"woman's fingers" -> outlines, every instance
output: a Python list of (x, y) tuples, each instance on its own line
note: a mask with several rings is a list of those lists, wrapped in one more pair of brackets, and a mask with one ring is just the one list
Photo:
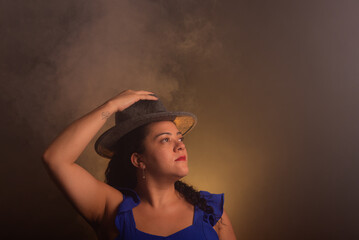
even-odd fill
[(158, 98), (154, 96), (153, 97), (154, 92), (140, 90), (140, 91), (129, 90), (125, 90), (113, 98), (109, 100), (115, 107), (117, 111), (121, 111), (127, 108), (136, 102), (140, 100), (158, 100)]
[(141, 90), (137, 91), (134, 91), (140, 94), (148, 94), (146, 95), (150, 94), (154, 94), (155, 93), (148, 91)]
[(153, 92), (141, 90), (137, 91), (129, 90), (131, 94), (132, 93), (139, 95), (140, 100), (158, 100), (158, 97), (154, 96), (155, 94)]
[(158, 100), (158, 97), (152, 95), (146, 94), (142, 94), (141, 96), (141, 100)]

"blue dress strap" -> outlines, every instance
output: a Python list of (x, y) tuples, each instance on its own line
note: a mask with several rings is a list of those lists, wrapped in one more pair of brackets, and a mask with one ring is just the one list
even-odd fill
[(140, 202), (140, 199), (136, 192), (134, 190), (126, 188), (116, 188), (123, 193), (123, 200), (121, 204), (119, 205), (118, 212), (124, 212), (132, 210), (132, 208), (136, 207)]
[(208, 213), (204, 212), (203, 219), (206, 222), (210, 224), (212, 225), (210, 226), (215, 226), (218, 221), (222, 216), (223, 212), (224, 198), (224, 194), (212, 194), (206, 191), (200, 191), (200, 195), (207, 201), (207, 205), (213, 208), (213, 213)]
[(131, 189), (125, 188), (116, 188), (123, 193), (123, 200), (120, 205), (119, 205), (117, 210), (117, 214), (115, 218), (115, 224), (120, 233), (118, 237), (115, 239), (126, 239), (126, 235), (131, 234), (129, 235), (134, 234), (136, 228), (132, 215), (132, 209), (137, 206), (140, 202), (140, 199), (136, 192)]

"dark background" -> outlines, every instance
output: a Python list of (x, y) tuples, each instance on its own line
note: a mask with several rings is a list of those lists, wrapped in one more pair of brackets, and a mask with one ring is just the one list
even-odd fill
[[(55, 136), (70, 123), (125, 89), (144, 89), (157, 92), (170, 110), (182, 110), (194, 112), (199, 117), (199, 124), (186, 138), (190, 159), (190, 174), (185, 180), (200, 189), (216, 193), (225, 192), (225, 208), (230, 217), (238, 239), (258, 240), (263, 239), (359, 239), (358, 143), (359, 41), (358, 13), (359, 5), (358, 1), (214, 1), (159, 1), (100, 1), (70, 0), (66, 1), (0, 0), (0, 109), (2, 165), (0, 169), (1, 199), (1, 226), (3, 239), (96, 239), (94, 232), (75, 211), (48, 176), (40, 160), (42, 154)], [(112, 118), (87, 147), (78, 162), (101, 181), (108, 161), (96, 155), (93, 149), (94, 140), (114, 123)]]

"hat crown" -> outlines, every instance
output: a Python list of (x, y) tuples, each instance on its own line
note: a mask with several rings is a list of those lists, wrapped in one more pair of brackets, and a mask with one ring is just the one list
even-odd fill
[(142, 117), (146, 115), (151, 114), (163, 112), (167, 112), (166, 108), (164, 106), (160, 100), (140, 100), (129, 107), (122, 111), (117, 111), (115, 114), (115, 123), (116, 125), (120, 124), (125, 121)]

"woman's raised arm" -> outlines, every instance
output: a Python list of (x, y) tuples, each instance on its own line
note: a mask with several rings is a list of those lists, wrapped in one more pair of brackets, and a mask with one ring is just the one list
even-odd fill
[(83, 168), (77, 164), (75, 162), (95, 135), (101, 128), (109, 117), (116, 111), (122, 111), (136, 102), (142, 99), (151, 100), (158, 100), (155, 96), (148, 95), (152, 92), (127, 90), (107, 101), (102, 105), (70, 124), (50, 145), (43, 154), (42, 159), (50, 175), (73, 205), (86, 220), (91, 223), (96, 223), (101, 221), (104, 213), (108, 197), (115, 190), (108, 185), (98, 180)]

